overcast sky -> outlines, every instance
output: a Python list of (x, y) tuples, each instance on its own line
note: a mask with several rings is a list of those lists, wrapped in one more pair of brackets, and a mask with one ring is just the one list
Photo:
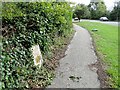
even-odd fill
[[(103, 0), (104, 1), (106, 6), (107, 6), (107, 10), (112, 10), (114, 5), (114, 2), (116, 1), (120, 1), (120, 0)], [(90, 2), (90, 0), (69, 0), (76, 3), (82, 3), (88, 5)]]

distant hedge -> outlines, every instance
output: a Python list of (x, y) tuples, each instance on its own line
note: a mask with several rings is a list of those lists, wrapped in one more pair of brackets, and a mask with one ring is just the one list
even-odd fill
[(21, 87), (25, 88), (34, 87), (34, 85), (37, 85), (41, 87), (45, 87), (46, 83), (50, 85), (50, 81), (53, 77), (50, 71), (45, 68), (43, 68), (39, 69), (39, 68), (34, 66), (33, 60), (33, 56), (31, 55), (31, 51), (30, 49), (32, 45), (39, 44), (41, 50), (43, 55), (45, 56), (49, 55), (49, 52), (51, 52), (51, 46), (55, 44), (54, 38), (61, 37), (65, 37), (71, 32), (72, 22), (72, 12), (70, 5), (66, 2), (48, 2), (50, 3), (44, 2), (20, 2), (14, 3), (10, 2), (12, 3), (3, 3), (2, 14), (2, 36), (3, 34), (2, 41), (2, 53), (0, 61), (1, 71), (1, 75), (0, 87), (5, 88), (14, 88)]

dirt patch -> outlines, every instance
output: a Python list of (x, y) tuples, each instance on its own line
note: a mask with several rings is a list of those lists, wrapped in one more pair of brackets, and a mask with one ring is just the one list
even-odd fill
[(46, 60), (44, 66), (51, 70), (55, 70), (58, 66), (59, 64), (59, 60), (64, 57), (66, 56), (65, 53), (66, 49), (67, 51), (68, 45), (69, 45), (71, 40), (73, 37), (75, 33), (74, 31), (73, 33), (70, 37), (66, 38), (65, 37), (65, 42), (62, 48), (57, 48), (53, 50), (53, 56), (50, 60)]
[(90, 31), (88, 31), (90, 34), (92, 38), (92, 43), (94, 48), (93, 48), (95, 53), (97, 57), (97, 62), (93, 64), (92, 64), (88, 67), (93, 68), (93, 67), (97, 68), (98, 79), (100, 80), (100, 87), (103, 88), (110, 88), (110, 85), (108, 83), (108, 79), (109, 77), (105, 71), (105, 67), (106, 67), (102, 60), (103, 56), (98, 52), (96, 50), (96, 45), (94, 40), (92, 36)]
[(68, 78), (74, 82), (79, 82), (79, 78), (80, 79), (83, 77), (79, 77), (71, 75), (71, 76)]

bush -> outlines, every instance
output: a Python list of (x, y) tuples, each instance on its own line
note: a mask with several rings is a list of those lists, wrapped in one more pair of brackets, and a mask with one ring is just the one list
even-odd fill
[[(3, 6), (2, 11), (3, 9), (2, 18), (2, 36), (3, 34), (2, 41), (2, 53), (0, 61), (1, 71), (1, 79), (0, 86), (3, 88), (16, 88), (21, 87), (25, 88), (34, 87), (44, 87), (47, 85), (49, 85), (54, 75), (51, 71), (43, 66), (41, 68), (34, 66), (33, 57), (30, 50), (31, 46), (37, 44), (39, 45), (41, 50), (44, 57), (48, 57), (51, 51), (51, 46), (55, 44), (54, 38), (59, 37), (64, 37), (68, 35), (71, 31), (72, 21), (72, 16), (71, 9), (69, 4), (65, 2), (49, 2), (51, 3), (43, 2), (33, 2), (35, 3), (25, 2), (23, 3), (21, 2), (17, 3), (4, 3)], [(4, 11), (7, 10), (9, 11)]]

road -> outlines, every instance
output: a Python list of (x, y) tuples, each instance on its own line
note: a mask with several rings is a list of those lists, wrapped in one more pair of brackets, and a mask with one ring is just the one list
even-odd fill
[(87, 30), (75, 24), (74, 25), (74, 30), (76, 30), (76, 32), (69, 46), (68, 47), (67, 51), (65, 52), (66, 56), (60, 60), (60, 66), (57, 68), (56, 73), (56, 78), (55, 78), (50, 86), (47, 87), (49, 88), (100, 88), (100, 82), (98, 78), (97, 70), (94, 66), (90, 67), (91, 65), (97, 62), (97, 57), (94, 51), (94, 49), (92, 43), (92, 39), (90, 35)]
[[(92, 20), (82, 19), (79, 21), (87, 21), (94, 22), (98, 22), (111, 25), (118, 26), (118, 22), (108, 21), (104, 21), (96, 20)], [(77, 20), (76, 22), (78, 22)], [(73, 21), (74, 23), (74, 20)]]

